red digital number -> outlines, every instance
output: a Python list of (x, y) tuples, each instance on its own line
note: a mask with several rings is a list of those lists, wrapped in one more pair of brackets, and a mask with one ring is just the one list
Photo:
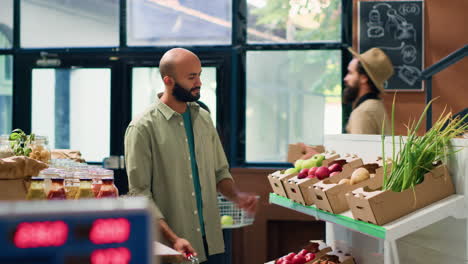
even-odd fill
[(113, 219), (98, 219), (93, 222), (92, 227), (90, 233), (90, 240), (95, 244), (121, 243), (122, 243), (128, 240), (130, 233), (130, 223), (127, 219), (123, 218), (117, 218)]
[(91, 264), (127, 264), (129, 263), (131, 258), (131, 254), (129, 250), (127, 248), (121, 247), (120, 248), (98, 249), (93, 251), (91, 255)]
[(13, 241), (16, 247), (21, 248), (53, 247), (62, 246), (66, 242), (68, 235), (68, 227), (66, 223), (62, 221), (47, 221), (43, 222), (25, 222), (18, 225), (14, 235)]

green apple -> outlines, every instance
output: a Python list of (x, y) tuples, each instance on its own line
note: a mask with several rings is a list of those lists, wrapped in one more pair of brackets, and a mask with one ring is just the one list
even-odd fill
[(309, 169), (313, 167), (317, 167), (317, 161), (315, 159), (311, 158), (306, 160), (302, 163), (302, 167), (304, 168), (308, 168)]
[(234, 223), (233, 217), (228, 215), (223, 215), (221, 218), (221, 225), (224, 226), (232, 226)]
[(289, 174), (298, 173), (298, 169), (294, 168), (290, 168), (286, 170), (285, 170), (284, 174)]
[(299, 171), (303, 168), (302, 165), (302, 163), (305, 161), (301, 159), (298, 159), (294, 164), (295, 168)]
[(325, 158), (325, 156), (321, 154), (317, 154), (313, 156), (312, 159), (314, 159), (316, 162), (316, 166), (322, 166), (322, 163)]

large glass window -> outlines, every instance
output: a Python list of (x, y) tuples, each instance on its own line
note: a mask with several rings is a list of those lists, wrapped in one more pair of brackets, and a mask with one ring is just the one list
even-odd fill
[[(155, 101), (156, 96), (164, 91), (164, 85), (160, 76), (159, 68), (155, 67), (134, 67), (132, 73), (132, 119), (142, 112)], [(216, 80), (216, 67), (202, 67), (201, 82), (202, 80), (201, 94), (200, 101), (208, 106), (213, 121), (216, 125), (216, 89), (217, 85)]]
[(127, 0), (127, 44), (130, 46), (152, 46), (156, 45), (160, 46), (181, 45), (227, 45), (231, 43), (232, 13), (232, 0), (177, 0), (173, 1), (163, 0)]
[(13, 36), (13, 0), (1, 0), (0, 3), (0, 49), (7, 49), (12, 48)]
[(0, 134), (7, 134), (11, 132), (12, 120), (12, 55), (4, 55), (0, 57)]
[(247, 0), (248, 8), (248, 42), (255, 43), (307, 42), (318, 41), (330, 41), (341, 42), (341, 0)]
[(341, 134), (341, 51), (331, 50), (324, 50), (320, 51), (247, 51), (247, 60), (246, 137), (246, 162), (274, 162), (285, 161), (288, 143), (304, 142), (310, 144), (322, 144), (324, 134)]
[(84, 0), (74, 1), (52, 0), (21, 0), (21, 47), (26, 48), (57, 47), (114, 47), (119, 45), (119, 0)]
[(32, 75), (32, 132), (49, 137), (50, 148), (63, 149), (73, 149), (80, 150), (84, 158), (88, 161), (100, 162), (109, 155), (110, 145), (110, 69), (34, 69)]

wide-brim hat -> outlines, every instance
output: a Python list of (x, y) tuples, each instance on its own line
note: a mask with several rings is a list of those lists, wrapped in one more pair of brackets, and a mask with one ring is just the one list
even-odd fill
[(361, 54), (358, 53), (351, 48), (347, 49), (358, 59), (368, 75), (378, 89), (382, 92), (384, 92), (384, 84), (394, 73), (393, 65), (391, 61), (384, 51), (379, 48), (372, 48)]

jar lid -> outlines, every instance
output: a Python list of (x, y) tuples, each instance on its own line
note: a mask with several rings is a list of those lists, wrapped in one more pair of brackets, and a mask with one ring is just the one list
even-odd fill
[(54, 181), (59, 181), (63, 182), (64, 180), (64, 178), (58, 177), (52, 177), (51, 180)]
[(89, 178), (89, 174), (88, 171), (84, 170), (80, 170), (75, 172), (74, 172), (73, 176), (81, 179), (88, 178)]
[(92, 181), (92, 178), (88, 177), (83, 177), (85, 178), (80, 178), (80, 181)]
[(31, 180), (34, 181), (43, 181), (44, 179), (44, 177), (40, 177), (39, 176), (35, 177), (31, 177)]
[(102, 180), (103, 182), (107, 181), (105, 182), (109, 181), (109, 182), (114, 180), (114, 178), (112, 177), (103, 177)]
[(113, 178), (114, 172), (113, 170), (103, 169), (98, 169), (100, 170), (96, 170), (96, 175), (99, 175), (101, 177), (108, 177), (112, 176)]
[(48, 168), (39, 172), (39, 176), (46, 178), (58, 177), (60, 175), (60, 171), (58, 169), (52, 168)]

